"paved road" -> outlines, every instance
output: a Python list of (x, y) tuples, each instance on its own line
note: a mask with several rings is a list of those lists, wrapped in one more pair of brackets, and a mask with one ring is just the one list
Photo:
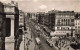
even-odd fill
[[(46, 42), (46, 39), (42, 36), (40, 36), (41, 44), (42, 45), (38, 45), (38, 49), (40, 46), (40, 50), (57, 50), (53, 47), (52, 49)], [(26, 23), (30, 25), (29, 26), (31, 29), (31, 31), (34, 37), (34, 41), (37, 36), (35, 25), (35, 23), (34, 23), (30, 21), (31, 22)], [(42, 32), (39, 33), (44, 34)]]
[(31, 35), (31, 30), (29, 26), (27, 24), (26, 28), (27, 26), (27, 32), (26, 30), (27, 33), (25, 35), (25, 47), (26, 49), (24, 50), (34, 50), (35, 46), (35, 44)]

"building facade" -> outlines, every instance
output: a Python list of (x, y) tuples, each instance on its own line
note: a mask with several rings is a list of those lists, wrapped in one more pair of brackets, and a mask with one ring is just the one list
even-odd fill
[(76, 14), (75, 23), (75, 34), (76, 34), (80, 35), (80, 13), (78, 13)]
[(43, 17), (44, 19), (44, 23), (42, 23), (46, 26), (49, 26), (50, 25), (49, 22), (49, 13), (45, 13), (45, 16)]
[(6, 22), (5, 18), (4, 9), (3, 3), (0, 2), (0, 50), (5, 50), (5, 38), (6, 28), (5, 25), (6, 27), (6, 23), (5, 20)]
[(4, 11), (6, 18), (6, 32), (5, 45), (5, 49), (8, 50), (12, 50), (10, 49), (15, 50), (15, 44), (16, 46), (15, 42), (16, 44), (15, 40), (17, 32), (19, 25), (19, 15), (18, 4), (16, 2), (12, 1), (10, 2), (12, 3), (5, 4), (4, 2)]
[(74, 11), (62, 11), (52, 10), (54, 11), (50, 11), (49, 14), (50, 20), (49, 18), (50, 24), (50, 28), (51, 28), (55, 31), (49, 35), (52, 35), (50, 36), (57, 35), (55, 36), (60, 35), (64, 35), (68, 34), (72, 36), (73, 36), (75, 31), (74, 32), (75, 28), (74, 26), (76, 25), (74, 23), (75, 15)]
[(36, 16), (37, 20), (37, 22), (43, 25), (44, 23), (45, 12), (37, 12)]
[(21, 10), (19, 10), (19, 26), (24, 26), (24, 12)]

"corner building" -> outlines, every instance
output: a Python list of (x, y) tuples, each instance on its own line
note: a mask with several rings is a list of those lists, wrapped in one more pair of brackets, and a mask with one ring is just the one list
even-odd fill
[[(50, 15), (53, 16), (53, 20), (50, 21), (54, 21), (50, 24), (52, 24), (51, 26), (53, 30), (56, 30), (52, 33), (51, 34), (52, 37), (54, 34), (60, 35), (64, 35), (68, 34), (73, 36), (75, 31), (74, 32), (75, 28), (74, 22), (75, 16), (75, 15), (74, 11), (60, 11), (54, 10), (49, 13), (54, 15)], [(51, 19), (52, 19), (52, 18), (51, 17)], [(53, 22), (54, 22), (55, 23), (53, 23)]]
[(5, 50), (15, 50), (16, 46), (15, 48), (16, 43), (15, 45), (16, 41), (15, 43), (16, 40), (15, 40), (17, 32), (19, 25), (19, 16), (18, 3), (16, 2), (11, 1), (11, 3), (6, 4), (5, 2), (4, 5), (4, 11), (6, 18), (6, 30), (5, 43)]

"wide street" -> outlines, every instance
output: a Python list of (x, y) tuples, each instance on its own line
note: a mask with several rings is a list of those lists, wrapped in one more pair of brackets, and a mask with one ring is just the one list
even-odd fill
[[(46, 41), (45, 37), (41, 35), (39, 38), (41, 42), (41, 45), (37, 45), (35, 39), (38, 35), (36, 32), (37, 31), (35, 27), (35, 23), (30, 20), (31, 21), (27, 21), (28, 26), (31, 28), (32, 35), (32, 39), (33, 38), (36, 45), (36, 50), (57, 50), (53, 47), (50, 47), (46, 42)], [(40, 34), (44, 34), (40, 31), (39, 32)]]

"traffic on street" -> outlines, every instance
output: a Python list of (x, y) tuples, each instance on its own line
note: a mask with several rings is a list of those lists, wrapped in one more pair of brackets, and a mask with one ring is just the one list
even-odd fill
[(79, 8), (80, 4), (80, 1), (78, 0), (8, 0), (10, 1), (6, 0), (0, 0), (0, 50), (80, 50), (80, 6)]

